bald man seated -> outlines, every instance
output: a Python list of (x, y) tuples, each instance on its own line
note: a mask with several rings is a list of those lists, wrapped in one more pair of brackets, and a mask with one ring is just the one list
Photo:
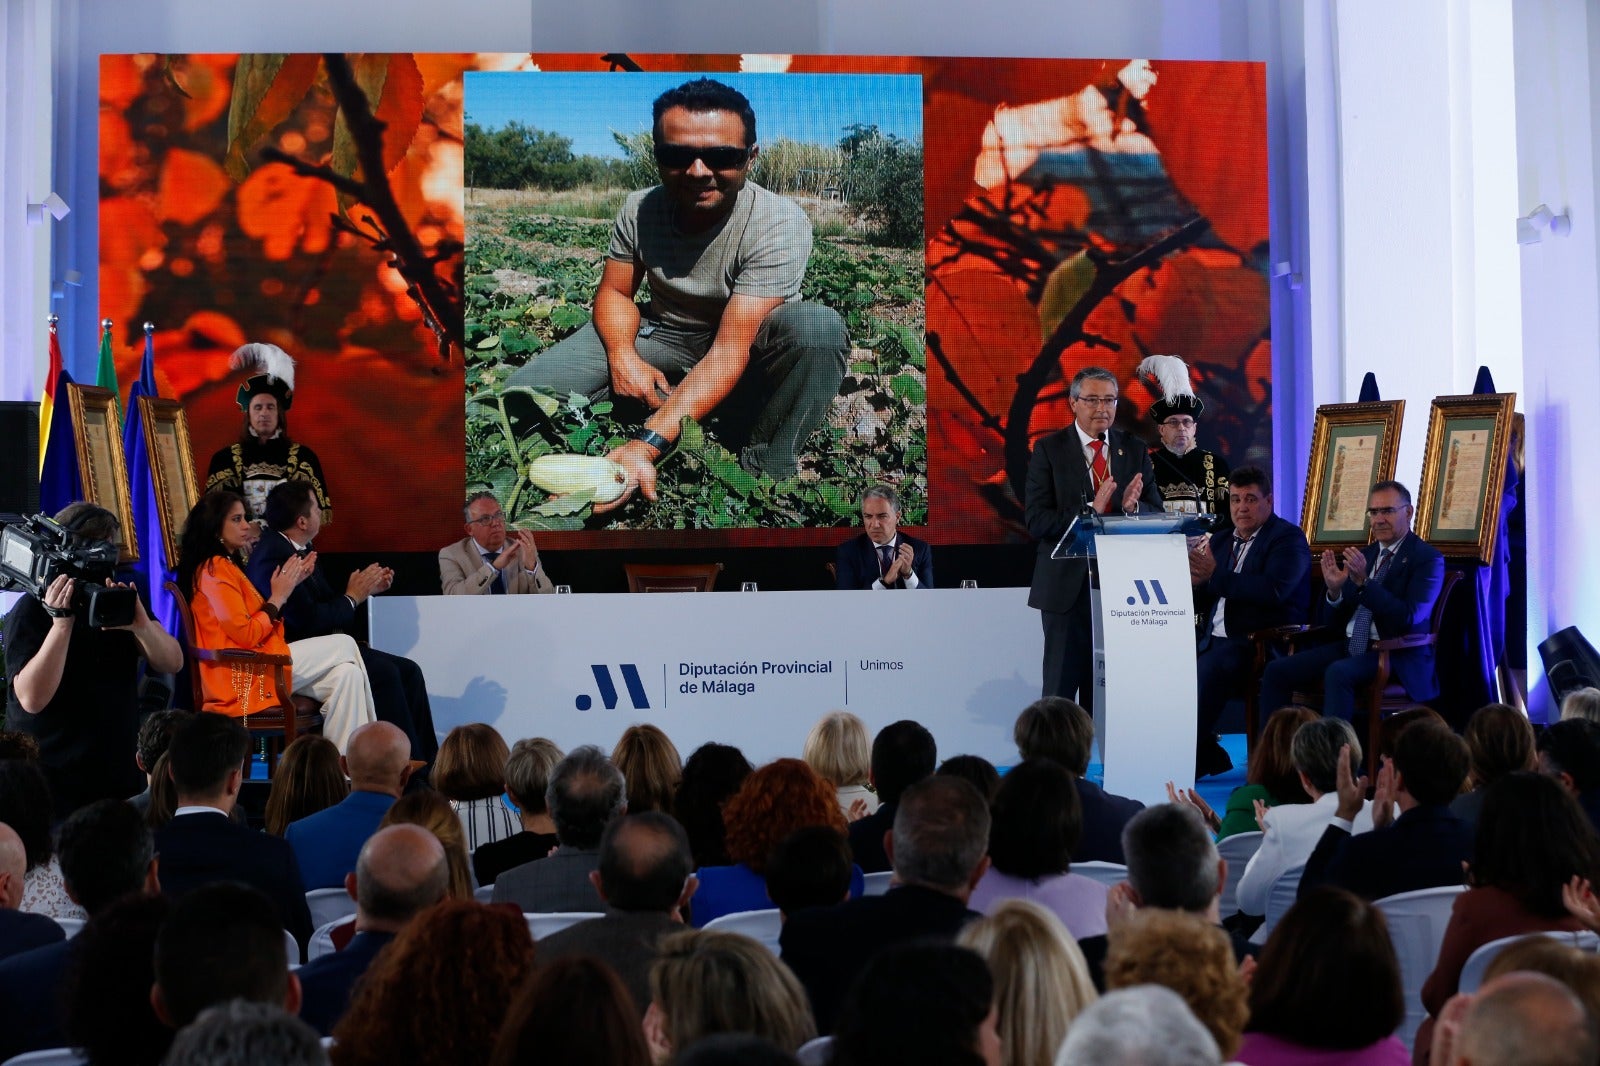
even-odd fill
[(306, 891), (344, 886), (347, 875), (354, 871), (361, 848), (377, 829), (387, 811), (401, 795), (413, 770), (410, 741), (405, 732), (391, 723), (379, 721), (360, 726), (352, 734), (340, 763), (352, 786), (349, 795), (338, 804), (289, 824), (285, 835), (295, 853)]
[(444, 898), (448, 889), (449, 875), (445, 852), (437, 839), (423, 827), (401, 823), (378, 831), (362, 846), (354, 872), (346, 877), (344, 886), (357, 903), (355, 936), (343, 950), (318, 957), (296, 971), (302, 988), (301, 1018), (326, 1037), (347, 1010), (352, 990), (374, 958), (416, 914)]
[(1446, 1006), (1434, 1036), (1432, 1066), (1592, 1066), (1600, 1056), (1600, 1041), (1596, 1020), (1568, 987), (1548, 976), (1530, 972), (1513, 972), (1488, 981), (1477, 994), (1457, 996)]
[(46, 916), (18, 911), (17, 907), (21, 901), (26, 864), (25, 848), (18, 834), (8, 825), (0, 822), (0, 959), (65, 939), (64, 931), (56, 922)]

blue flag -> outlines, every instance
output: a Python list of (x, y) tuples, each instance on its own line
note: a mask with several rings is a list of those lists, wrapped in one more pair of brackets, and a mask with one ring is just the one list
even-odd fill
[(162, 584), (175, 576), (167, 566), (159, 503), (142, 427), (142, 412), (138, 401), (141, 396), (160, 397), (154, 371), (153, 336), (147, 330), (140, 376), (131, 387), (123, 427), (123, 443), (128, 473), (133, 519), (138, 542), (143, 549), (140, 560), (132, 566), (132, 579), (151, 606), (152, 618), (173, 634), (180, 634), (177, 605)]
[(42, 442), (43, 450), (39, 491), (40, 509), (44, 514), (52, 516), (71, 503), (83, 497), (82, 486), (68, 398), (68, 386), (74, 383), (70, 373), (63, 368), (57, 372), (52, 391), (58, 407), (50, 421), (46, 440)]

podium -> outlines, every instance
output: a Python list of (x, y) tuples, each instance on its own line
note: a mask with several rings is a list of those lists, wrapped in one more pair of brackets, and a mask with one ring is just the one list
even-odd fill
[(1086, 512), (1072, 523), (1051, 552), (1053, 559), (1083, 558), (1088, 562), (1094, 649), (1094, 721), (1105, 790), (1150, 804), (1166, 802), (1165, 782), (1194, 785), (1197, 692), (1193, 600), (1188, 568), (1187, 537), (1210, 534), (1209, 522), (1204, 517), (1157, 514), (1106, 516)]

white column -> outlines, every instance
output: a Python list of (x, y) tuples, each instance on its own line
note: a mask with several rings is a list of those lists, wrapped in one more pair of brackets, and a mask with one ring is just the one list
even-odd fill
[(47, 0), (15, 0), (0, 7), (0, 64), (6, 71), (6, 93), (0, 105), (0, 400), (37, 400), (43, 389), (47, 347), (45, 318), (49, 311), (50, 230), (54, 222), (47, 213), (42, 223), (30, 226), (26, 217), (28, 203), (39, 203), (51, 190), (51, 130), (52, 98), (48, 87), (51, 58), (52, 4)]

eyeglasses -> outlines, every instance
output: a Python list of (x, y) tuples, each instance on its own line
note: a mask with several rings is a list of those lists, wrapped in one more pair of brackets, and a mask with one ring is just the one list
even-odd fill
[(749, 160), (751, 149), (747, 147), (727, 146), (701, 147), (666, 143), (654, 145), (654, 157), (660, 167), (673, 170), (686, 170), (693, 166), (696, 160), (703, 161), (710, 170), (733, 170), (744, 166)]
[(1403, 506), (1375, 507), (1370, 507), (1366, 510), (1366, 514), (1369, 518), (1376, 517), (1388, 517), (1396, 514), (1409, 505), (1401, 505)]
[(468, 525), (478, 525), (487, 526), (505, 523), (505, 517), (503, 512), (498, 511), (491, 514), (484, 515), (468, 521)]
[(1107, 397), (1081, 396), (1074, 398), (1074, 402), (1082, 403), (1094, 406), (1114, 406), (1117, 402), (1117, 396)]
[(1196, 424), (1194, 418), (1184, 417), (1173, 417), (1165, 420), (1161, 424), (1167, 427), (1186, 430), (1195, 428)]

